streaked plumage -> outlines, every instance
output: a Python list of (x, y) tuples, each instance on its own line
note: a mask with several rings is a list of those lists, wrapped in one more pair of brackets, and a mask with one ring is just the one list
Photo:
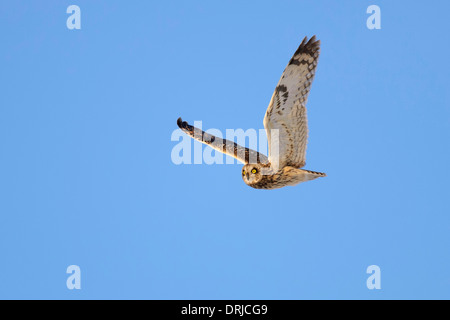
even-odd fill
[[(179, 117), (177, 124), (182, 130), (193, 138), (204, 143), (217, 150), (233, 157), (245, 164), (242, 171), (242, 176), (245, 183), (253, 188), (262, 189), (272, 189), (295, 185), (301, 182), (327, 176), (323, 173), (300, 169), (306, 165), (306, 150), (308, 134), (306, 104), (311, 85), (314, 78), (320, 52), (320, 41), (314, 36), (309, 40), (305, 37), (286, 67), (274, 91), (263, 121), (269, 143), (269, 153), (268, 157), (256, 151), (240, 146), (234, 142), (213, 136), (184, 122)], [(278, 135), (278, 141), (273, 135), (276, 131)], [(277, 145), (273, 145), (273, 139)]]

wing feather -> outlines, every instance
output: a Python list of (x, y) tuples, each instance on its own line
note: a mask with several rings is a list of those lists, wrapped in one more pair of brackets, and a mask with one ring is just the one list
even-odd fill
[(190, 125), (186, 122), (180, 118), (177, 120), (177, 124), (181, 130), (193, 138), (211, 147), (216, 150), (234, 158), (241, 162), (245, 164), (252, 163), (268, 163), (268, 158), (263, 154), (256, 151), (239, 145), (233, 141), (223, 139), (207, 133), (202, 130)]
[[(306, 149), (308, 132), (306, 106), (309, 91), (314, 78), (320, 52), (320, 41), (314, 36), (309, 40), (305, 37), (285, 69), (275, 89), (264, 118), (264, 123), (269, 143), (269, 161), (274, 165), (279, 165), (280, 167), (289, 166), (300, 168), (306, 165)], [(273, 139), (273, 128), (278, 130), (278, 139)]]

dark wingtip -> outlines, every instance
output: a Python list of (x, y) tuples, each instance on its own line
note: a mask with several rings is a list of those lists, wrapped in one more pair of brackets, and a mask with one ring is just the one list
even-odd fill
[(309, 39), (309, 41), (307, 37), (304, 38), (297, 50), (295, 54), (298, 54), (302, 52), (306, 52), (310, 54), (314, 54), (317, 51), (319, 51), (321, 43), (319, 39), (318, 41), (316, 35), (314, 35)]
[(316, 35), (312, 35), (314, 36), (310, 38), (307, 44), (307, 46), (312, 48), (313, 49), (319, 49), (320, 47), (321, 41), (317, 39)]
[(308, 37), (305, 37), (302, 41), (298, 48), (289, 62), (289, 65), (294, 64), (298, 65), (300, 62), (297, 57), (297, 60), (296, 58), (297, 56), (303, 53), (307, 54), (311, 56), (314, 56), (319, 53), (320, 49), (320, 44), (321, 44), (320, 40), (317, 40), (316, 35), (313, 35), (308, 41)]
[(177, 120), (177, 125), (181, 128), (183, 122), (181, 117), (180, 116)]
[(320, 48), (320, 44), (321, 44), (320, 40), (317, 40), (316, 35), (313, 35), (313, 37), (309, 39), (308, 43), (306, 45), (312, 48), (312, 49), (316, 49)]

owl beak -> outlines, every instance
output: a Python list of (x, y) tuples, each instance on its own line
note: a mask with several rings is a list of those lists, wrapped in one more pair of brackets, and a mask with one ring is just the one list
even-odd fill
[(247, 181), (249, 178), (249, 174), (250, 173), (246, 172)]

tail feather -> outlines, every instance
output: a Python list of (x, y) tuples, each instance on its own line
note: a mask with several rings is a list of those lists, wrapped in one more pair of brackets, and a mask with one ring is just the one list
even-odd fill
[(321, 172), (309, 171), (311, 170), (297, 169), (301, 171), (301, 175), (300, 176), (302, 181), (309, 181), (322, 177), (326, 177), (326, 174)]
[(313, 180), (320, 177), (324, 177), (327, 175), (324, 173), (318, 172), (290, 167), (286, 167), (282, 170), (284, 170), (284, 174), (287, 176), (290, 181), (289, 185), (295, 185), (299, 183)]
[(301, 170), (306, 172), (307, 173), (320, 177), (326, 177), (327, 175), (325, 173), (312, 171), (308, 170), (301, 169)]

